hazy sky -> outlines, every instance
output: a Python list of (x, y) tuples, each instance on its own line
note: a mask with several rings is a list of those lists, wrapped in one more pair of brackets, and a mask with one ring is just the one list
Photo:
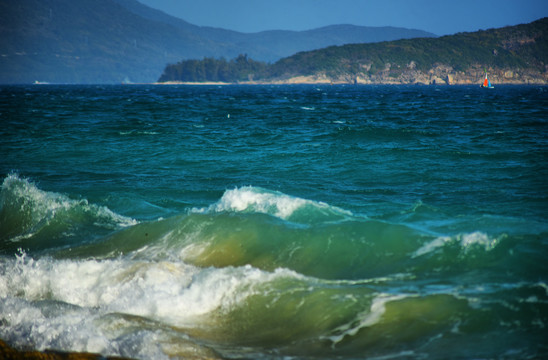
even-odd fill
[(349, 24), (369, 26), (393, 26), (420, 29), (432, 32), (439, 35), (526, 23), (548, 16), (548, 0), (138, 0), (148, 6), (159, 9), (169, 14), (183, 19), (195, 25), (219, 27), (244, 32), (254, 32), (277, 29), (290, 30), (305, 30), (333, 24)]

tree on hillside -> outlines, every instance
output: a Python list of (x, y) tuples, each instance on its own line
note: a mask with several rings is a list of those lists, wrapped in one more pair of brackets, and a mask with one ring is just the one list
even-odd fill
[(232, 83), (240, 81), (247, 81), (264, 77), (266, 71), (268, 67), (266, 63), (255, 61), (251, 59), (245, 54), (241, 54), (230, 62), (223, 58), (217, 59), (207, 57), (202, 60), (188, 60), (182, 61), (176, 64), (171, 64), (167, 66), (159, 80), (161, 82), (171, 81), (192, 82), (228, 82)]

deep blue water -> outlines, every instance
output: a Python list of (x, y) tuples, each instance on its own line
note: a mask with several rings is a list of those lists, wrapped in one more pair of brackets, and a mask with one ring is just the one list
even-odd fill
[(62, 85), (0, 87), (0, 337), (15, 347), (83, 351), (145, 359), (180, 358), (406, 358), (417, 359), (476, 358), (540, 358), (548, 356), (548, 140), (548, 87), (502, 86), (487, 90), (474, 86), (66, 86)]

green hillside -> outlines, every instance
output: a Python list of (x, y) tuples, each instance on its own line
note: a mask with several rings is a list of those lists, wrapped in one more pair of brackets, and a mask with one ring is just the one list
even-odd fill
[[(487, 70), (498, 83), (547, 83), (548, 57), (548, 17), (528, 24), (454, 35), (437, 38), (419, 38), (377, 43), (334, 46), (319, 50), (304, 52), (282, 59), (269, 66), (255, 66), (247, 72), (238, 71), (229, 81), (243, 81), (251, 79), (267, 82), (290, 82), (297, 77), (308, 77), (308, 81), (382, 83), (475, 83)], [(167, 67), (160, 81), (223, 81), (218, 77), (208, 79), (204, 70), (199, 74), (194, 74), (185, 65), (185, 61)]]
[(332, 77), (343, 75), (373, 75), (388, 71), (390, 76), (396, 77), (411, 68), (425, 72), (441, 64), (450, 67), (456, 72), (461, 72), (475, 66), (493, 69), (534, 69), (543, 72), (548, 61), (548, 17), (529, 24), (469, 33), (464, 33), (436, 38), (411, 39), (371, 44), (360, 44), (332, 47), (316, 51), (303, 52), (281, 60), (274, 64), (269, 75), (273, 77), (288, 77), (300, 75), (311, 75), (323, 72)]

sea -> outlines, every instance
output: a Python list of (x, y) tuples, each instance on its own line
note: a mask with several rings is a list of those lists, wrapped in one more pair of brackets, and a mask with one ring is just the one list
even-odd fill
[(0, 86), (0, 338), (16, 349), (71, 351), (147, 359), (548, 359), (548, 86), (496, 86), (492, 90), (477, 86), (215, 85), (26, 85)]

